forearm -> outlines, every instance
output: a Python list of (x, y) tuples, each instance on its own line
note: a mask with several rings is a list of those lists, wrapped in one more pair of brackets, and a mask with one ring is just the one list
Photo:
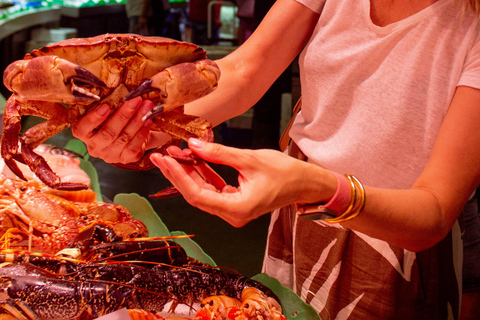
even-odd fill
[(189, 114), (194, 114), (206, 119), (216, 126), (226, 120), (244, 113), (258, 101), (273, 83), (284, 71), (299, 53), (310, 37), (316, 24), (319, 15), (294, 0), (278, 0), (252, 35), (242, 46), (224, 58), (217, 61), (221, 71), (221, 75), (217, 89), (208, 95), (204, 97), (186, 105), (185, 112)]
[[(419, 251), (431, 247), (445, 237), (451, 229), (469, 196), (472, 190), (465, 189), (452, 196), (441, 196), (434, 190), (417, 185), (409, 189), (396, 190), (364, 186), (366, 198), (364, 209), (354, 218), (340, 223), (345, 227), (358, 231), (374, 238), (380, 239), (397, 246), (413, 251)], [(292, 188), (297, 203), (305, 204), (318, 203), (326, 203), (330, 201), (338, 185), (336, 179), (332, 179), (333, 174), (329, 178), (323, 169), (307, 168), (305, 172), (301, 173), (302, 166), (298, 165), (289, 175), (298, 175), (297, 182)], [(356, 201), (352, 212), (359, 210), (361, 206), (360, 188), (357, 187)], [(345, 201), (338, 215), (342, 215), (354, 198), (350, 197), (349, 201)], [(345, 182), (344, 187), (348, 185), (347, 178), (340, 176)]]
[(428, 190), (417, 189), (399, 190), (382, 189), (366, 187), (367, 200), (365, 208), (356, 218), (343, 223), (344, 226), (366, 234), (372, 237), (386, 241), (391, 244), (413, 251), (418, 251), (426, 249), (436, 244), (447, 235), (461, 210), (461, 205), (455, 209), (451, 208), (452, 212), (445, 212), (438, 198)]
[(217, 89), (211, 93), (204, 97), (188, 104), (185, 107), (185, 113), (199, 116), (207, 120), (215, 126), (220, 124), (226, 120), (234, 117), (246, 112), (249, 108), (255, 104), (256, 100), (253, 96), (251, 89), (248, 89), (244, 79), (240, 79), (241, 74), (237, 69), (236, 64), (232, 62), (232, 58), (224, 58), (224, 59), (216, 61), (221, 70), (221, 74)]

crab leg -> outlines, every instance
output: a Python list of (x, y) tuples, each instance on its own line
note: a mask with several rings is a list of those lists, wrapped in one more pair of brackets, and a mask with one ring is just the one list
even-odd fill
[(48, 120), (36, 125), (25, 132), (22, 139), (29, 148), (33, 149), (51, 137), (72, 125), (76, 121), (78, 114), (77, 108), (67, 108), (61, 104), (49, 102), (37, 101), (31, 101), (23, 106), (22, 107), (22, 115), (33, 115)]
[(4, 130), (1, 139), (1, 153), (6, 165), (10, 168), (10, 170), (20, 178), (26, 180), (22, 172), (18, 167), (15, 160), (22, 162), (24, 162), (19, 150), (19, 136), (21, 128), (21, 116), (19, 112), (20, 108), (12, 95), (7, 101), (4, 113)]
[(175, 111), (170, 111), (158, 116), (152, 120), (153, 124), (151, 130), (165, 132), (175, 138), (187, 141), (190, 138), (197, 138), (209, 142), (213, 142), (213, 138), (212, 125), (204, 119), (196, 117), (197, 116), (188, 115)]
[(36, 153), (23, 143), (22, 144), (22, 153), (24, 157), (26, 164), (28, 165), (41, 181), (51, 188), (59, 190), (75, 191), (80, 190), (84, 190), (88, 189), (88, 186), (80, 183), (62, 182), (60, 178), (50, 167), (42, 156)]
[[(78, 183), (67, 183), (61, 182), (60, 178), (54, 173), (43, 158), (32, 150), (47, 139), (68, 127), (75, 121), (77, 114), (73, 109), (68, 109), (59, 104), (39, 101), (27, 103), (19, 103), (13, 96), (8, 99), (5, 109), (4, 126), (4, 133), (2, 136), (1, 152), (6, 164), (12, 172), (25, 181), (26, 179), (14, 160), (27, 164), (40, 180), (50, 187), (62, 190), (82, 190), (88, 187)], [(32, 115), (44, 118), (48, 120), (33, 127), (26, 131), (24, 135), (20, 140), (21, 144), (21, 150), (19, 150), (19, 135), (21, 128), (20, 120), (22, 115)]]
[(145, 95), (145, 99), (159, 100), (160, 104), (154, 108), (146, 115), (145, 119), (153, 118), (159, 114), (169, 111), (195, 100), (211, 92), (216, 88), (220, 75), (220, 71), (215, 62), (208, 60), (201, 60), (193, 63), (183, 63), (168, 68), (141, 83), (138, 87), (134, 89), (126, 96), (124, 100), (129, 100), (138, 96)]

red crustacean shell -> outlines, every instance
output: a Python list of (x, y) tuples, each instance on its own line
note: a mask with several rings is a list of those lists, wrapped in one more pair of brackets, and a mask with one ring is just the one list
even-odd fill
[(104, 81), (111, 88), (106, 78), (104, 62), (109, 61), (117, 61), (124, 58), (129, 67), (138, 74), (134, 77), (128, 78), (123, 82), (127, 87), (138, 84), (141, 80), (146, 79), (171, 66), (186, 62), (192, 62), (206, 58), (206, 51), (193, 44), (160, 37), (146, 37), (130, 34), (107, 34), (89, 38), (81, 38), (69, 39), (51, 44), (25, 55), (25, 61), (39, 56), (55, 55), (83, 67)]

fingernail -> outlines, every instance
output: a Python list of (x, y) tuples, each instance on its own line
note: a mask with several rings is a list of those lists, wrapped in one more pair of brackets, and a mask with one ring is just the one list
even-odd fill
[(155, 165), (160, 166), (162, 165), (162, 160), (163, 156), (162, 155), (153, 153), (153, 154), (150, 155), (150, 159)]
[(131, 100), (130, 100), (128, 104), (127, 105), (128, 108), (132, 110), (138, 109), (137, 108), (140, 104), (142, 102), (141, 98), (136, 98)]
[(109, 113), (110, 107), (108, 105), (104, 104), (105, 105), (101, 105), (99, 108), (98, 107), (96, 111), (97, 115), (102, 116), (102, 117), (106, 115), (107, 113), (108, 111)]
[(189, 146), (192, 147), (199, 149), (204, 147), (205, 145), (205, 141), (200, 140), (195, 138), (190, 138), (188, 141)]

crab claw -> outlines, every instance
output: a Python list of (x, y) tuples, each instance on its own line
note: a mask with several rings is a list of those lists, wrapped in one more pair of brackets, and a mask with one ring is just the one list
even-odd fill
[[(160, 101), (164, 112), (170, 111), (189, 102), (193, 101), (213, 91), (217, 86), (220, 75), (220, 71), (216, 63), (210, 60), (200, 60), (193, 63), (181, 63), (165, 69), (163, 71), (144, 81), (137, 87), (131, 91), (125, 96), (124, 101), (129, 100), (138, 96), (143, 96), (147, 99), (156, 101)], [(157, 109), (151, 113), (159, 113)], [(151, 117), (151, 115), (146, 116)]]
[[(84, 68), (79, 66), (75, 66), (74, 70), (76, 74), (67, 78), (67, 82), (72, 82), (78, 81), (90, 84), (94, 86), (103, 88), (107, 88), (107, 85), (101, 80), (93, 74)], [(99, 96), (95, 95), (81, 87), (73, 85), (72, 90), (73, 95), (75, 96), (77, 100), (88, 101), (92, 100), (96, 101), (101, 100)]]
[(142, 121), (146, 121), (146, 120), (154, 118), (164, 112), (164, 108), (162, 104), (156, 104), (151, 110), (146, 113), (142, 119)]
[(181, 194), (175, 187), (171, 186), (172, 187), (168, 187), (152, 195), (149, 195), (150, 198), (155, 199), (164, 199), (180, 196)]
[[(13, 92), (21, 99), (30, 99), (63, 103), (70, 103), (80, 101), (95, 101), (100, 99), (97, 95), (79, 86), (86, 84), (96, 87), (105, 88), (106, 84), (89, 71), (73, 63), (55, 56), (42, 56), (27, 60), (23, 60), (17, 61), (11, 64), (5, 69), (3, 79), (5, 85), (9, 90)], [(77, 86), (75, 82), (81, 82)]]
[(153, 91), (160, 91), (152, 86), (153, 80), (151, 79), (147, 79), (144, 81), (138, 86), (131, 91), (124, 97), (124, 101), (127, 101), (139, 96), (146, 94)]

